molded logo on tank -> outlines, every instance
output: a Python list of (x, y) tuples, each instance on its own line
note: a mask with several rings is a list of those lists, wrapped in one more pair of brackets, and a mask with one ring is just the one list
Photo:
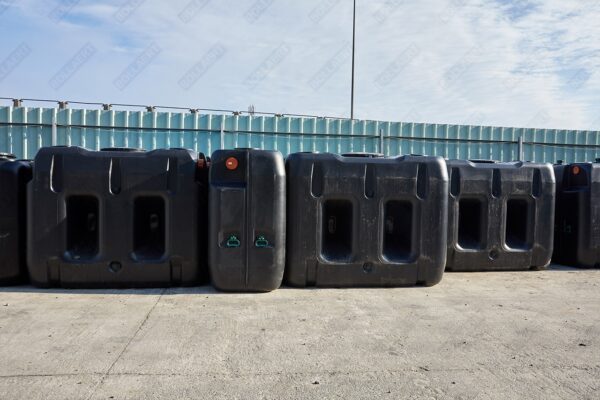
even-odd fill
[(257, 236), (257, 237), (255, 241), (255, 247), (260, 248), (264, 248), (271, 247), (271, 246), (268, 240), (262, 235)]
[(225, 247), (230, 248), (237, 248), (241, 246), (241, 242), (237, 236), (235, 235), (230, 235), (225, 242)]

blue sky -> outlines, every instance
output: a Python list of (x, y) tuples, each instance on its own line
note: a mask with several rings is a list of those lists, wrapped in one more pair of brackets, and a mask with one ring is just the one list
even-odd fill
[[(252, 103), (258, 111), (338, 116), (349, 116), (352, 0), (134, 0), (80, 1), (0, 0), (0, 97), (43, 98), (244, 110)], [(419, 0), (357, 0), (357, 20), (355, 118), (383, 120), (600, 130), (600, 0)]]

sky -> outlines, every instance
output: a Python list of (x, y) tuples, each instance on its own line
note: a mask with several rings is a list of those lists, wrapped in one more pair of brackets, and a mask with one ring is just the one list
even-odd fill
[[(0, 97), (32, 98), (222, 109), (246, 111), (251, 104), (258, 111), (344, 117), (350, 116), (352, 20), (352, 0), (110, 0), (102, 1), (0, 0)], [(360, 119), (564, 129), (600, 130), (600, 0), (356, 0), (356, 28), (354, 117)], [(45, 105), (27, 102), (28, 107)]]

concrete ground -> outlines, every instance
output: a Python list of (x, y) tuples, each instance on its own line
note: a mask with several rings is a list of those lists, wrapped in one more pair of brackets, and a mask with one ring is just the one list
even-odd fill
[(160, 290), (40, 290), (29, 287), (0, 288), (0, 399), (49, 399), (238, 398), (242, 399), (329, 398), (395, 398), (534, 399), (600, 398), (600, 271), (556, 268), (541, 272), (447, 273), (441, 284), (431, 288), (366, 289), (282, 289), (266, 294), (221, 294), (208, 287)]

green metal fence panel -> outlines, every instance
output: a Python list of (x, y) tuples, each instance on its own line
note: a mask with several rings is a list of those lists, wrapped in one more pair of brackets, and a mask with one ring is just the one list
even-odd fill
[(475, 159), (491, 159), (503, 161), (526, 160), (541, 162), (575, 162), (592, 161), (600, 156), (600, 133), (596, 131), (580, 131), (396, 122), (273, 115), (204, 114), (196, 112), (169, 112), (91, 109), (9, 107), (0, 107), (0, 152), (10, 152), (21, 158), (33, 158), (40, 147), (54, 145), (71, 145), (94, 149), (106, 147), (134, 147), (148, 149), (171, 147), (189, 148), (209, 154), (219, 148), (249, 147), (279, 150), (285, 155), (295, 152), (310, 151), (342, 153), (353, 152), (378, 152), (387, 155), (416, 154), (438, 155), (448, 158)]

